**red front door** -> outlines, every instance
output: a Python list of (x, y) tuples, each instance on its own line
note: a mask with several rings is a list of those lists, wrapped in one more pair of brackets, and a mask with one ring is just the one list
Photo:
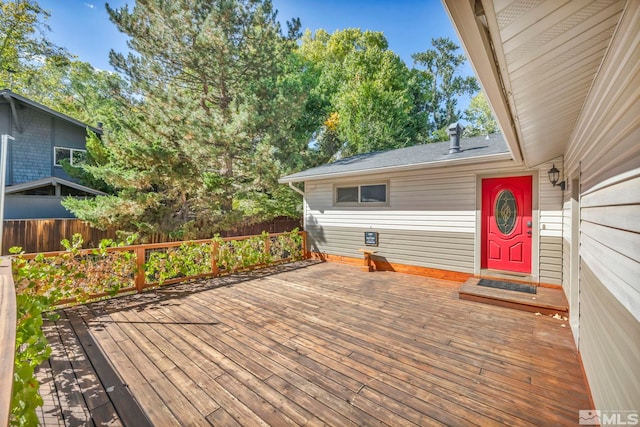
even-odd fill
[(482, 180), (482, 243), (481, 265), (485, 268), (527, 273), (531, 273), (532, 233), (532, 176), (519, 176), (517, 177), (491, 178)]

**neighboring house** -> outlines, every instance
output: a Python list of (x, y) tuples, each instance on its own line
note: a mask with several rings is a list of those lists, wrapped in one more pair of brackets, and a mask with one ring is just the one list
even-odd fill
[(93, 196), (104, 193), (81, 185), (74, 181), (63, 169), (61, 161), (66, 158), (73, 164), (78, 164), (86, 158), (86, 142), (87, 128), (101, 136), (102, 131), (19, 95), (9, 90), (0, 90), (0, 134), (10, 134), (15, 140), (9, 142), (7, 159), (5, 211), (5, 219), (74, 218), (73, 214), (65, 209), (60, 203), (63, 197), (71, 195), (81, 197)]
[[(570, 305), (570, 324), (597, 410), (618, 411), (615, 420), (632, 422), (640, 403), (640, 0), (615, 1), (442, 0), (501, 127), (508, 150), (491, 149), (494, 143), (469, 151), (477, 143), (462, 141), (462, 153), (448, 155), (440, 143), (436, 153), (424, 146), (358, 156), (282, 178), (283, 183), (304, 182), (305, 227), (309, 237), (310, 250), (331, 259), (356, 262), (358, 248), (364, 247), (364, 231), (378, 232), (378, 266), (404, 271), (418, 270), (443, 277), (504, 274), (543, 284), (561, 284)], [(557, 171), (560, 185), (552, 186), (548, 176)]]

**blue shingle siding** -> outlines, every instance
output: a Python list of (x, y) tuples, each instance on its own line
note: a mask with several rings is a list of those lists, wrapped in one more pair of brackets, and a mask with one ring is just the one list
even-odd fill
[(11, 172), (12, 176), (12, 184), (17, 184), (48, 177), (52, 175), (53, 154), (51, 136), (52, 138), (52, 118), (40, 112), (30, 109), (20, 109), (19, 113), (23, 129), (22, 133), (14, 133), (15, 141), (12, 142), (11, 152), (12, 168)]

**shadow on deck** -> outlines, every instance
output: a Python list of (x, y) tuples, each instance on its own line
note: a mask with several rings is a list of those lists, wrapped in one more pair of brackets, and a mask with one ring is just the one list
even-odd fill
[(562, 425), (578, 423), (578, 409), (589, 409), (589, 399), (570, 329), (561, 320), (457, 299), (459, 283), (389, 272), (363, 273), (358, 267), (304, 262), (296, 264), (161, 289), (66, 310), (61, 319), (46, 328), (55, 352), (40, 371), (45, 396), (42, 425), (133, 425), (147, 421), (157, 426), (184, 425), (440, 425)]

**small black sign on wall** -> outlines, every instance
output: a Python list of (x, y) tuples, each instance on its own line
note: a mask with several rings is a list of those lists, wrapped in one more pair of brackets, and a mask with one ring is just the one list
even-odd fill
[(364, 242), (366, 246), (378, 246), (378, 232), (364, 232)]

